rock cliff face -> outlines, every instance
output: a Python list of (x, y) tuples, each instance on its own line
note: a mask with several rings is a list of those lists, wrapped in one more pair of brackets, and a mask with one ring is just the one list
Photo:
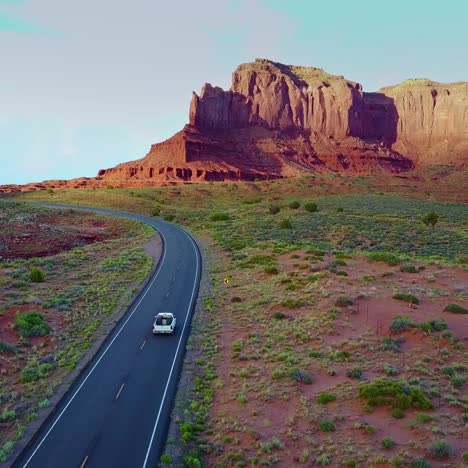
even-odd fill
[(397, 86), (385, 88), (375, 93), (363, 92), (361, 85), (312, 67), (289, 66), (258, 58), (255, 62), (240, 65), (233, 74), (231, 90), (226, 91), (205, 83), (199, 96), (193, 93), (189, 114), (189, 124), (168, 140), (154, 145), (144, 158), (99, 171), (98, 178), (69, 181), (51, 181), (35, 187), (130, 186), (159, 185), (167, 183), (225, 180), (248, 180), (296, 176), (307, 171), (338, 171), (354, 174), (407, 171), (415, 167), (434, 164), (468, 165), (468, 83), (442, 84), (424, 80), (409, 80)]

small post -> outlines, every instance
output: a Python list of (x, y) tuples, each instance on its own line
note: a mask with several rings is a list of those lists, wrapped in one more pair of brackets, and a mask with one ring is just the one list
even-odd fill
[(403, 351), (402, 353), (403, 367), (404, 369), (405, 365), (405, 352)]
[(368, 316), (369, 308), (367, 304), (366, 311), (366, 328), (368, 325)]

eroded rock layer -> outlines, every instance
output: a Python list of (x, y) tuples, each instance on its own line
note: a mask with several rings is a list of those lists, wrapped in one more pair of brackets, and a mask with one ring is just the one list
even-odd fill
[[(255, 62), (240, 65), (233, 74), (231, 90), (226, 91), (206, 83), (199, 94), (193, 93), (189, 114), (189, 124), (168, 140), (152, 146), (150, 152), (142, 159), (121, 164), (113, 168), (101, 170), (96, 178), (65, 181), (49, 181), (29, 187), (37, 190), (45, 187), (122, 186), (143, 186), (169, 183), (229, 180), (248, 180), (297, 176), (307, 171), (336, 171), (356, 174), (406, 171), (418, 166), (437, 164), (468, 165), (468, 82), (447, 85), (426, 80), (408, 80), (397, 86), (385, 88), (375, 93), (364, 93), (361, 85), (312, 67), (289, 66), (258, 58)], [(12, 185), (7, 190), (16, 190)]]

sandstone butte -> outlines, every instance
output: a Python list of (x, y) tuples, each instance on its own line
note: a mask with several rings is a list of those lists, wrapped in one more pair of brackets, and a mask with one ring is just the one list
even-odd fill
[(200, 95), (193, 93), (189, 114), (189, 123), (180, 131), (164, 142), (152, 145), (148, 154), (140, 160), (123, 163), (113, 168), (100, 170), (97, 177), (50, 181), (22, 186), (3, 186), (2, 191), (68, 187), (146, 186), (188, 182), (251, 180), (297, 176), (309, 171), (319, 172), (334, 171), (352, 174), (383, 173), (397, 173), (431, 165), (468, 166), (468, 82), (444, 84), (424, 79), (414, 79), (371, 93), (363, 92), (361, 85), (312, 67), (284, 65), (263, 58), (251, 63), (242, 64), (233, 72), (231, 89), (227, 91), (207, 83), (202, 88)]

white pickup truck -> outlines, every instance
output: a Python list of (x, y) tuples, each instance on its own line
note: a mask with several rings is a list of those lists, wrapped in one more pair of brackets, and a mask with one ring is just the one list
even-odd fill
[(155, 317), (153, 325), (153, 334), (171, 334), (174, 332), (176, 324), (176, 316), (169, 312), (159, 312)]

